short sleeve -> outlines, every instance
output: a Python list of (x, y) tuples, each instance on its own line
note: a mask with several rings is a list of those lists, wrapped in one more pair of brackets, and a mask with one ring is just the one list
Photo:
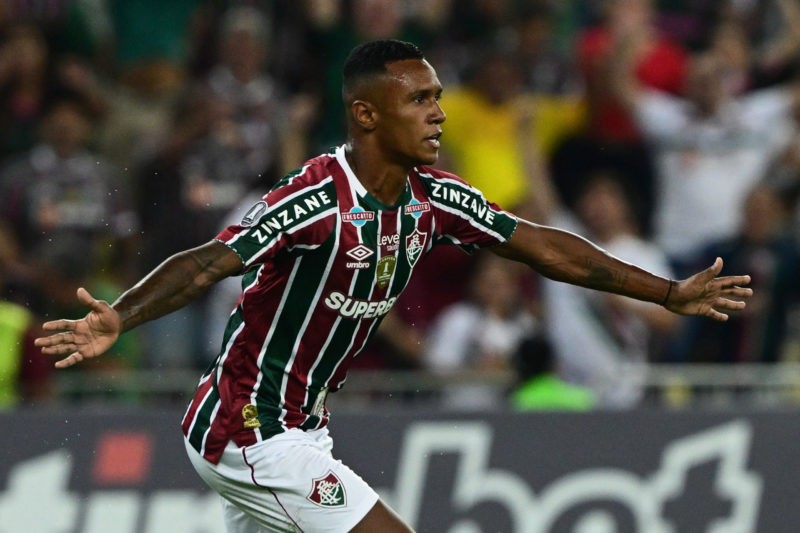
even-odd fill
[(307, 250), (320, 246), (330, 234), (331, 216), (336, 214), (336, 195), (332, 180), (329, 178), (315, 184), (308, 184), (299, 179), (283, 181), (246, 211), (240, 223), (229, 226), (217, 235), (216, 239), (231, 248), (241, 259), (246, 269), (275, 257), (280, 251)]
[(431, 176), (426, 181), (433, 210), (436, 217), (436, 242), (456, 244), (469, 253), (479, 248), (495, 246), (507, 242), (516, 229), (518, 222), (517, 216), (504, 210), (494, 203), (487, 200), (481, 192), (456, 176), (443, 173), (443, 176), (435, 178)]

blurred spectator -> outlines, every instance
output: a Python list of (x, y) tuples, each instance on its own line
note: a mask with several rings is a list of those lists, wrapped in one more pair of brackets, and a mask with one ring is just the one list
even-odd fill
[[(654, 337), (672, 332), (677, 325), (676, 316), (659, 306), (614, 295), (602, 293), (544, 279), (543, 286), (546, 333), (555, 350), (560, 375), (569, 382), (587, 387), (594, 391), (599, 406), (610, 408), (628, 408), (637, 405), (643, 392), (645, 364), (652, 360), (651, 349)], [(615, 256), (665, 277), (673, 277), (664, 254), (651, 243), (641, 238), (632, 209), (631, 194), (624, 189), (624, 182), (612, 173), (598, 170), (584, 186), (576, 202), (577, 219), (565, 210), (557, 211), (550, 223), (586, 236)]]
[[(521, 282), (522, 270), (493, 255), (481, 255), (470, 286), (471, 298), (455, 304), (442, 311), (431, 326), (424, 351), (423, 363), (433, 371), (447, 375), (469, 370), (479, 372), (494, 373), (511, 371), (513, 354), (522, 340), (537, 330), (538, 322), (521, 296)], [(444, 402), (447, 407), (462, 409), (477, 409), (495, 407), (502, 404), (505, 393), (490, 385), (481, 384), (463, 385), (446, 386)]]
[(42, 334), (38, 325), (38, 319), (25, 307), (4, 298), (0, 281), (0, 410), (27, 404), (40, 402), (50, 397), (52, 393), (50, 378), (52, 364), (33, 343), (34, 339)]
[[(683, 99), (641, 86), (631, 75), (629, 67), (621, 66), (615, 79), (618, 92), (636, 114), (638, 122), (652, 144), (656, 155), (658, 174), (658, 201), (655, 214), (655, 240), (668, 255), (681, 277), (700, 249), (711, 242), (732, 236), (739, 228), (745, 194), (763, 177), (775, 156), (788, 145), (793, 132), (792, 113), (800, 93), (793, 85), (755, 91), (736, 97), (724, 80), (721, 63), (715, 55), (705, 54), (694, 59), (687, 82), (687, 97)], [(617, 59), (622, 63), (631, 59), (622, 54)]]
[(221, 23), (218, 59), (206, 78), (192, 87), (182, 100), (174, 125), (160, 153), (142, 173), (143, 189), (148, 192), (141, 203), (148, 229), (173, 227), (176, 234), (153, 240), (149, 255), (159, 258), (200, 242), (205, 235), (217, 233), (224, 217), (257, 182), (271, 182), (289, 164), (297, 166), (305, 157), (285, 163), (282, 156), (290, 157), (306, 150), (292, 145), (293, 151), (282, 151), (282, 137), (289, 126), (302, 130), (311, 113), (306, 108), (289, 124), (288, 100), (280, 83), (268, 74), (266, 67), (271, 51), (269, 47), (270, 20), (253, 6), (234, 7), (225, 13)]
[(22, 259), (34, 276), (34, 280), (41, 292), (51, 297), (44, 305), (44, 312), (72, 313), (75, 290), (82, 284), (100, 280), (128, 284), (135, 280), (138, 270), (136, 246), (139, 228), (138, 216), (128, 203), (129, 197), (118, 169), (90, 150), (88, 146), (93, 126), (92, 118), (81, 101), (74, 99), (59, 99), (47, 109), (41, 127), (41, 142), (23, 156), (7, 162), (0, 173), (0, 216), (7, 220), (24, 255)]
[(472, 73), (467, 84), (445, 92), (442, 99), (442, 107), (449, 117), (445, 123), (442, 159), (458, 173), (483, 192), (488, 199), (523, 216), (529, 214), (536, 200), (534, 196), (542, 193), (538, 181), (543, 170), (538, 159), (532, 160), (527, 157), (528, 151), (544, 152), (567, 132), (576, 128), (582, 117), (575, 99), (540, 96), (525, 91), (521, 71), (511, 55), (494, 48), (474, 58)]
[(542, 335), (527, 338), (520, 343), (514, 356), (513, 360), (518, 382), (509, 396), (509, 401), (513, 409), (519, 411), (540, 411), (544, 410), (573, 411), (586, 411), (592, 409), (596, 403), (595, 395), (590, 389), (566, 382), (558, 375), (556, 361), (552, 348), (546, 339)]
[(48, 399), (52, 393), (50, 376), (52, 364), (33, 343), (34, 339), (42, 334), (38, 324), (38, 318), (25, 306), (29, 305), (25, 291), (17, 292), (13, 286), (21, 278), (18, 276), (21, 265), (20, 252), (8, 228), (0, 223), (0, 410), (42, 401)]
[(515, 9), (518, 3), (513, 0), (460, 0), (458, 4), (458, 9), (454, 10), (451, 25), (454, 26), (450, 31), (454, 32), (457, 40), (470, 43), (472, 48), (476, 48), (476, 43), (487, 43), (504, 44), (513, 39), (512, 27), (517, 14)]
[(28, 150), (36, 141), (38, 124), (52, 91), (49, 50), (43, 33), (35, 24), (19, 23), (7, 29), (0, 50), (0, 156), (5, 157)]
[(601, 23), (585, 30), (578, 36), (576, 53), (586, 84), (587, 98), (589, 106), (589, 124), (592, 132), (602, 140), (627, 142), (636, 141), (640, 136), (635, 123), (626, 108), (620, 104), (610, 85), (608, 77), (612, 73), (614, 57), (624, 49), (630, 58), (631, 73), (641, 85), (673, 94), (679, 94), (683, 87), (688, 54), (680, 44), (659, 31), (655, 24), (656, 10), (653, 0), (608, 0), (605, 4)]
[(122, 0), (106, 0), (105, 4), (110, 22), (109, 42), (104, 45), (114, 53), (111, 63), (125, 85), (133, 87), (143, 86), (149, 89), (161, 85), (180, 86), (186, 74), (185, 68), (190, 56), (190, 30), (193, 18), (203, 4), (204, 0), (173, 0), (166, 2), (155, 0), (140, 0), (133, 2)]
[(635, 202), (641, 205), (639, 224), (645, 234), (649, 234), (651, 227), (650, 213), (654, 204), (654, 178), (652, 157), (629, 110), (619, 100), (613, 89), (617, 56), (624, 52), (630, 59), (627, 65), (629, 72), (642, 86), (661, 90), (671, 94), (678, 94), (683, 87), (688, 54), (681, 44), (659, 31), (655, 23), (657, 12), (653, 0), (609, 0), (602, 3), (603, 8), (600, 23), (589, 27), (576, 37), (576, 52), (578, 65), (583, 75), (588, 118), (586, 131), (563, 142), (553, 160), (554, 182), (563, 200), (571, 207), (582, 183), (595, 167), (612, 168), (624, 179), (635, 196)]
[(749, 3), (725, 2), (718, 7), (718, 18), (707, 47), (708, 51), (716, 56), (721, 63), (726, 83), (733, 95), (787, 81), (798, 74), (797, 54), (800, 50), (800, 5), (794, 0), (776, 0), (772, 2)]
[(701, 261), (712, 261), (716, 257), (722, 257), (727, 268), (732, 270), (745, 269), (751, 276), (754, 295), (743, 312), (734, 314), (725, 323), (709, 324), (691, 320), (688, 351), (682, 359), (695, 362), (738, 363), (773, 363), (781, 360), (789, 311), (800, 302), (800, 248), (790, 232), (786, 207), (774, 189), (766, 185), (758, 185), (749, 192), (745, 200), (739, 232), (730, 238), (710, 244), (701, 255)]
[(91, 63), (75, 55), (51, 48), (41, 27), (33, 22), (17, 22), (6, 28), (0, 48), (0, 156), (5, 157), (21, 153), (31, 148), (38, 139), (38, 128), (44, 112), (54, 100), (66, 98), (77, 98), (82, 100), (92, 116), (99, 118), (104, 115), (108, 108), (105, 94), (100, 88), (95, 70)]
[(514, 56), (522, 71), (524, 87), (530, 92), (542, 95), (578, 95), (583, 90), (571, 58), (557, 47), (556, 6), (546, 1), (540, 0), (523, 4), (518, 11), (514, 24), (515, 34)]

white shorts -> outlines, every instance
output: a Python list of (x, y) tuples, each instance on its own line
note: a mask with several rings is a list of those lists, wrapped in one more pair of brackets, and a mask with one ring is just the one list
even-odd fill
[(206, 460), (185, 440), (187, 452), (193, 465), (202, 479), (223, 497), (222, 503), (226, 526), (228, 533), (286, 532), (322, 532), (341, 533), (349, 531), (359, 523), (378, 500), (378, 495), (365, 481), (340, 461), (332, 458), (332, 440), (326, 428), (306, 431), (293, 429), (251, 446), (239, 447), (230, 441), (217, 465)]

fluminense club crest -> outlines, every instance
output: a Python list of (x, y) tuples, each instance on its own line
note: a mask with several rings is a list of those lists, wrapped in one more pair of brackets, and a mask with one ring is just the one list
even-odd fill
[(409, 265), (413, 267), (421, 254), (426, 244), (427, 234), (416, 229), (411, 234), (406, 237), (406, 253)]
[(307, 498), (311, 502), (322, 507), (343, 507), (347, 504), (345, 488), (341, 481), (332, 471), (328, 471), (323, 477), (314, 479), (311, 491)]

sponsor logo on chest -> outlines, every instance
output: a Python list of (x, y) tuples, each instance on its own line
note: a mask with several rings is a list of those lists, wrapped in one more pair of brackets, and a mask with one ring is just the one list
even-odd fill
[(430, 203), (426, 201), (425, 202), (421, 202), (415, 198), (412, 198), (408, 205), (404, 205), (404, 214), (409, 214), (416, 219), (420, 218), (423, 212), (427, 212), (430, 211)]
[(375, 212), (371, 211), (367, 211), (363, 208), (359, 206), (354, 206), (347, 212), (341, 212), (341, 220), (349, 223), (356, 227), (360, 227), (365, 225), (367, 221), (372, 221), (375, 217)]
[(397, 233), (392, 235), (382, 235), (378, 237), (378, 243), (381, 248), (387, 252), (394, 252), (398, 250), (400, 241), (400, 237)]
[(389, 311), (396, 301), (396, 297), (392, 297), (385, 300), (373, 301), (359, 299), (348, 296), (338, 291), (332, 291), (324, 300), (325, 305), (330, 309), (336, 311), (342, 317), (356, 320), (361, 319), (371, 319), (384, 315)]

